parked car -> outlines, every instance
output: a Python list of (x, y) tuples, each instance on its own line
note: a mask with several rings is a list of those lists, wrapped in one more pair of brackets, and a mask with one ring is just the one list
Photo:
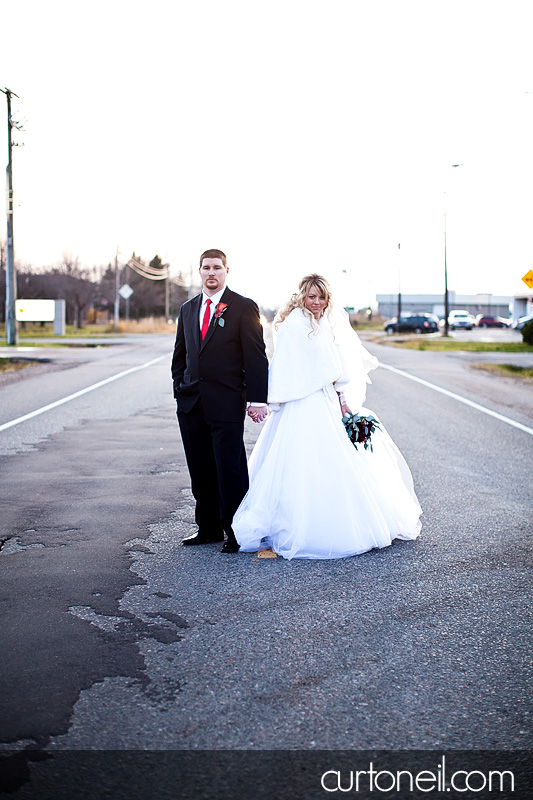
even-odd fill
[(451, 330), (460, 329), (472, 330), (475, 321), (471, 315), (465, 310), (454, 310), (449, 313), (448, 320), (448, 325)]
[(496, 317), (479, 314), (476, 318), (476, 326), (482, 328), (487, 328), (491, 327), (496, 328), (501, 328), (508, 327), (508, 322), (500, 317)]
[(384, 325), (385, 332), (388, 334), (403, 332), (426, 333), (438, 332), (438, 318), (433, 314), (428, 313), (418, 314), (410, 314), (402, 315), (399, 320), (395, 317), (387, 321)]
[(533, 315), (527, 315), (521, 317), (517, 320), (512, 323), (512, 326), (514, 329), (521, 330), (527, 322), (533, 320)]

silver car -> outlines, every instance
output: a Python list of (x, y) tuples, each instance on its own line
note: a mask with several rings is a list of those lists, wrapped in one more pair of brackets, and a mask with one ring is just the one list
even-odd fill
[(471, 315), (466, 311), (458, 310), (450, 312), (448, 319), (448, 324), (451, 330), (460, 329), (472, 330), (473, 322)]

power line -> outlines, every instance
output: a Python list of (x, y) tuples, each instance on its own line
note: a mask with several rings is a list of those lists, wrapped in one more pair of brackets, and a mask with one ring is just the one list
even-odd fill
[(150, 280), (165, 280), (169, 278), (169, 264), (164, 264), (161, 268), (153, 267), (144, 263), (141, 259), (133, 255), (126, 265), (131, 267), (136, 273)]

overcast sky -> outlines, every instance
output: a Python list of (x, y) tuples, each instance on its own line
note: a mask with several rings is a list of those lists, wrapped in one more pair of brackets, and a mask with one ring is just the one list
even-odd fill
[[(526, 289), (520, 278), (533, 266), (533, 6), (529, 0), (336, 0), (90, 0), (0, 0), (0, 84), (19, 95), (12, 107), (26, 129), (13, 137), (26, 146), (14, 149), (15, 249), (18, 261), (43, 267), (55, 264), (66, 251), (88, 266), (111, 263), (118, 246), (122, 262), (133, 252), (148, 261), (157, 253), (176, 271), (188, 272), (204, 249), (217, 246), (229, 255), (229, 285), (269, 307), (283, 302), (304, 274), (314, 270), (328, 276), (346, 304), (361, 306), (373, 301), (376, 293), (397, 291), (400, 269), (402, 292), (442, 292), (443, 286), (445, 203), (447, 224), (449, 287), (461, 293), (515, 294)], [(6, 102), (0, 97), (0, 157), (7, 163)]]

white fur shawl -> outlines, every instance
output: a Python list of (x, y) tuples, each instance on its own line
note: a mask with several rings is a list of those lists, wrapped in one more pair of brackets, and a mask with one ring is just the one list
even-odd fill
[(293, 310), (279, 326), (274, 355), (269, 369), (268, 403), (279, 404), (303, 398), (333, 383), (336, 389), (347, 393), (347, 400), (354, 412), (363, 405), (368, 380), (368, 372), (378, 366), (378, 361), (365, 350), (349, 323), (346, 312), (335, 312), (321, 319), (318, 330), (314, 330), (308, 317), (298, 308)]

